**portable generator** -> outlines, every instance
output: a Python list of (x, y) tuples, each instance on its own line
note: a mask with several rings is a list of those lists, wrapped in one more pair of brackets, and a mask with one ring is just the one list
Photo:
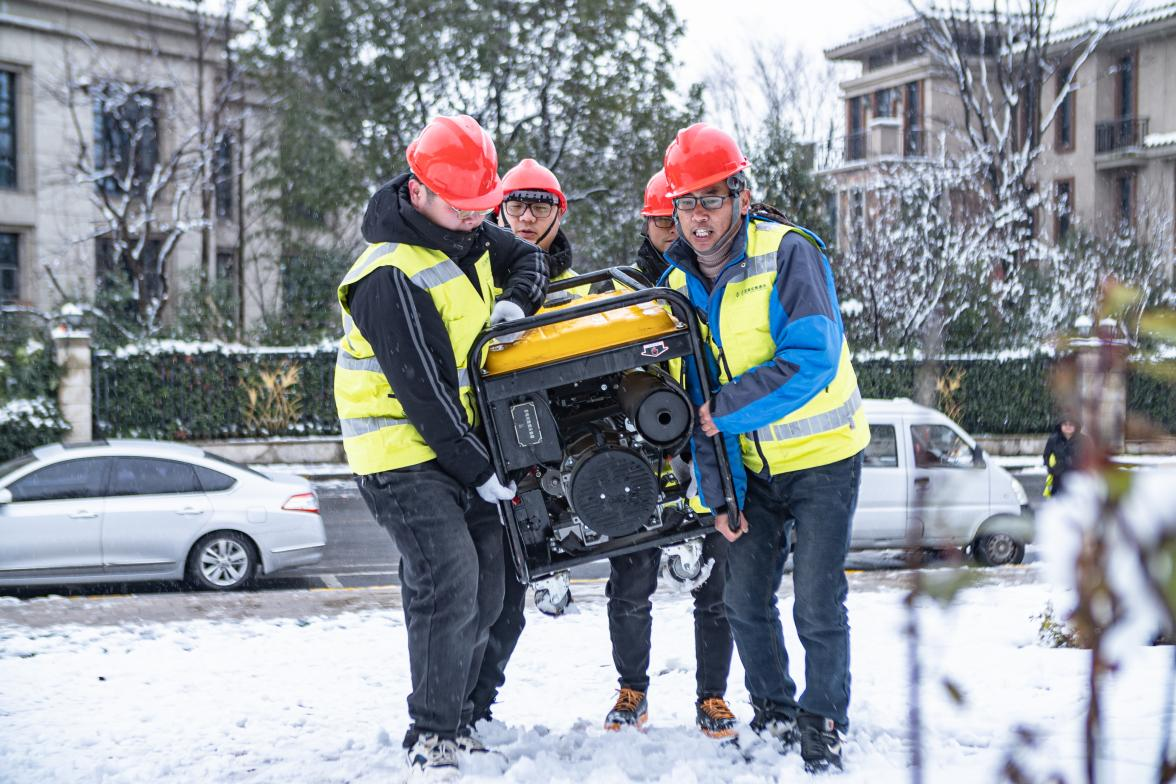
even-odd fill
[[(568, 600), (568, 570), (581, 564), (652, 547), (674, 548), (681, 580), (698, 571), (701, 537), (713, 529), (713, 517), (691, 507), (683, 481), (670, 470), (670, 461), (690, 440), (696, 413), (684, 389), (668, 371), (670, 360), (692, 356), (702, 368), (704, 346), (689, 301), (675, 290), (651, 286), (635, 268), (615, 267), (551, 283), (545, 304), (535, 315), (485, 330), (471, 349), (470, 368), (489, 343), (485, 364), (470, 380), (495, 466), (501, 480), (517, 482), (517, 497), (499, 505), (519, 579), (535, 586), (537, 606), (553, 615), (562, 611)], [(728, 508), (735, 508), (728, 458), (719, 440), (719, 466)], [(570, 289), (611, 282), (613, 290), (570, 298)], [(521, 333), (512, 343), (494, 340), (513, 333)]]

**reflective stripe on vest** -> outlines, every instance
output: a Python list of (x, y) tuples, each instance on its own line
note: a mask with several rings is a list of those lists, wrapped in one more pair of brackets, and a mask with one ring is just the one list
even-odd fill
[[(345, 370), (369, 372), (383, 374), (383, 370), (374, 356), (366, 358), (357, 358), (348, 353), (341, 347), (338, 352), (336, 366)], [(462, 366), (458, 371), (458, 381), (459, 387), (466, 387), (470, 385), (468, 368)]]
[[(361, 254), (338, 287), (344, 332), (337, 355), (334, 386), (336, 406), (340, 418), (344, 449), (353, 472), (362, 475), (414, 465), (433, 459), (436, 455), (405, 414), (367, 339), (362, 334), (348, 311), (348, 289), (381, 266), (397, 267), (416, 286), (429, 294), (443, 322), (451, 344), (456, 365), (459, 393), (457, 403), (447, 396), (438, 397), (443, 408), (454, 420), (474, 424), (475, 412), (467, 364), (470, 348), (488, 321), (493, 302), (490, 288), (492, 277), (488, 253), (483, 253), (475, 265), (481, 291), (475, 289), (465, 271), (439, 251), (403, 244), (372, 244)], [(441, 390), (439, 378), (424, 378), (419, 382)]]
[[(774, 358), (777, 348), (768, 325), (778, 270), (778, 253), (782, 240), (792, 231), (798, 231), (808, 239), (807, 233), (797, 228), (753, 220), (748, 225), (746, 257), (721, 273), (718, 282), (722, 286), (710, 293), (709, 323), (699, 325), (718, 366), (721, 385)], [(843, 339), (836, 373), (832, 381), (801, 407), (750, 434), (739, 434), (743, 462), (754, 473), (767, 469), (773, 475), (832, 463), (856, 454), (868, 443), (869, 433), (847, 345)], [(672, 268), (666, 284), (689, 297), (688, 279), (682, 269)], [(721, 297), (715, 308), (713, 297)]]
[(862, 405), (862, 398), (859, 390), (855, 387), (850, 399), (836, 409), (791, 422), (779, 422), (756, 431), (757, 437), (764, 442), (779, 441), (813, 435), (837, 429), (844, 426), (854, 427), (854, 415)]

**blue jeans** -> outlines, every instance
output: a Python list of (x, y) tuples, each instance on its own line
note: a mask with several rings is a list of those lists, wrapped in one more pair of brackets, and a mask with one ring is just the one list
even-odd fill
[[(750, 529), (729, 547), (725, 605), (737, 648), (746, 673), (746, 686), (753, 700), (791, 717), (801, 711), (832, 719), (843, 731), (847, 728), (850, 693), (849, 626), (845, 604), (848, 588), (844, 567), (861, 476), (862, 458), (860, 454), (831, 464), (765, 478), (749, 474), (744, 512)], [(805, 691), (797, 701), (795, 683), (791, 677), (776, 597), (793, 537), (795, 541), (793, 580), (795, 625), (805, 653)]]
[(408, 712), (413, 724), (408, 733), (434, 733), (451, 738), (472, 719), (472, 695), (491, 628), (501, 609), (504, 589), (503, 530), (496, 507), (487, 503), (432, 462), (358, 478), (360, 491), (377, 522), (390, 532), (401, 554), (399, 567), (413, 692), (408, 696)]

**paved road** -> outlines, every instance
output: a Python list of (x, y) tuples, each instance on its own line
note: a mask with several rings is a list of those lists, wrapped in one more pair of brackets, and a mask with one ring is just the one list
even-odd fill
[[(386, 586), (398, 583), (396, 568), (398, 554), (389, 536), (373, 519), (353, 483), (349, 481), (330, 481), (317, 484), (322, 514), (327, 528), (328, 547), (323, 559), (317, 564), (261, 578), (256, 586), (259, 591), (330, 588), (338, 589)], [(33, 589), (0, 589), (0, 596), (32, 597), (53, 594), (72, 594), (171, 593), (185, 591), (184, 586), (174, 583), (124, 584), (40, 587)], [(903, 569), (907, 563), (902, 551), (890, 551), (850, 554), (849, 569), (868, 571)], [(573, 582), (598, 582), (608, 578), (608, 564), (604, 561), (573, 570)], [(1040, 502), (1045, 475), (1026, 474), (1019, 476), (1033, 505)], [(1027, 561), (1036, 558), (1031, 548)]]

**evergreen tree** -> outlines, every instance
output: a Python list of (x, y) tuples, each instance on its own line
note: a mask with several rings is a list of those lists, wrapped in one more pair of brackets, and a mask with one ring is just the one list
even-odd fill
[[(264, 176), (257, 189), (287, 271), (314, 246), (321, 254), (346, 258), (359, 247), (358, 227), (368, 195), (383, 182), (407, 168), (403, 152), (419, 130), (436, 115), (462, 113), (473, 115), (495, 138), (501, 172), (528, 156), (554, 170), (572, 203), (565, 227), (576, 249), (576, 267), (580, 271), (629, 262), (637, 244), (636, 226), (645, 181), (659, 168), (666, 144), (691, 119), (673, 106), (673, 50), (683, 31), (668, 0), (571, 0), (557, 4), (515, 0), (258, 0), (255, 6), (258, 34), (250, 62), (268, 102), (277, 109), (260, 148)], [(304, 293), (302, 301), (325, 305), (334, 294), (328, 290)], [(298, 296), (286, 283), (285, 297)]]

